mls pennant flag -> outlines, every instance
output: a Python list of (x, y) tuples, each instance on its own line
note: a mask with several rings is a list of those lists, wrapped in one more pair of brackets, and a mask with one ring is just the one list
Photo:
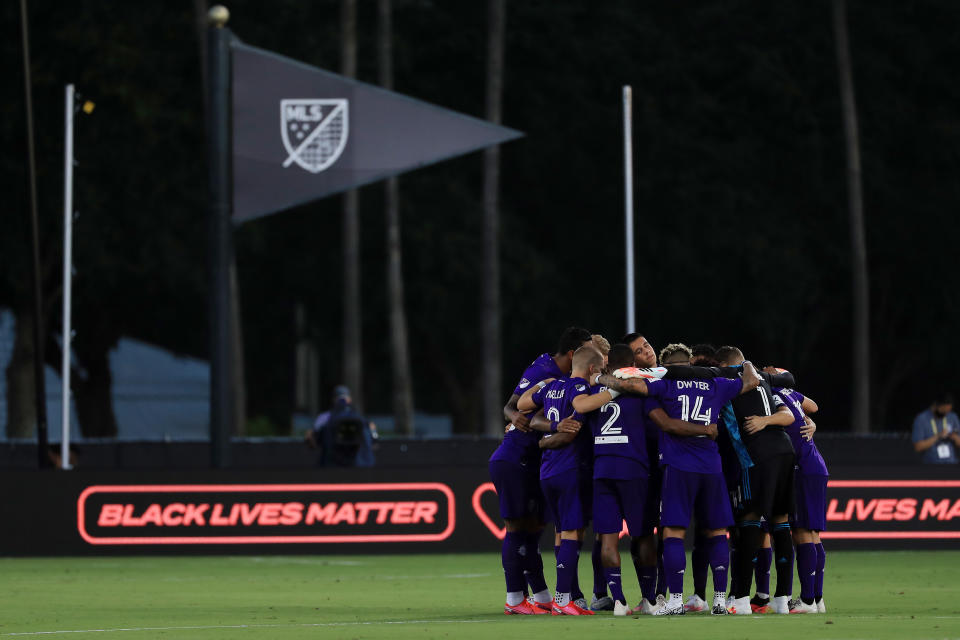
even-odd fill
[(232, 85), (233, 221), (239, 223), (453, 157), (518, 138), (522, 133), (357, 81), (232, 40)]

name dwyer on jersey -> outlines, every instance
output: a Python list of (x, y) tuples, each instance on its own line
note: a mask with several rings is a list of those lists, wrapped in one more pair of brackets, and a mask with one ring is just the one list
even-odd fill
[(705, 391), (710, 391), (710, 383), (702, 381), (692, 380), (677, 380), (676, 383), (678, 389), (697, 389)]
[(222, 503), (154, 503), (141, 510), (133, 504), (108, 503), (101, 506), (96, 522), (98, 527), (142, 527), (148, 525), (159, 527), (208, 527), (323, 525), (405, 524), (434, 523), (439, 509), (437, 501), (407, 501), (403, 502), (332, 502), (326, 503), (280, 502), (236, 503), (231, 505)]

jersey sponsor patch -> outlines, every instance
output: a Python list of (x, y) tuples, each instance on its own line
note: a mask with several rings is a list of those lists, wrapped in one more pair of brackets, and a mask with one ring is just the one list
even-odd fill
[(523, 378), (518, 385), (519, 388), (525, 388), (529, 386), (530, 385), (530, 381), (525, 378)]
[(596, 436), (594, 439), (594, 443), (598, 445), (609, 444), (621, 444), (630, 442), (627, 435), (614, 435), (612, 436)]

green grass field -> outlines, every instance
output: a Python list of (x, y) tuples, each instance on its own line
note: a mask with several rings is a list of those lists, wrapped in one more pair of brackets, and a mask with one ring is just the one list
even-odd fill
[[(0, 558), (0, 637), (201, 638), (455, 638), (547, 639), (587, 637), (636, 638), (645, 633), (671, 639), (782, 638), (837, 639), (960, 638), (960, 590), (957, 586), (960, 552), (832, 552), (828, 553), (825, 615), (716, 617), (700, 614), (666, 618), (614, 618), (609, 613), (584, 618), (502, 615), (503, 585), (498, 553), (457, 555), (72, 558)], [(634, 605), (640, 593), (630, 567), (624, 573), (627, 596)], [(580, 560), (581, 585), (591, 585), (589, 558)]]

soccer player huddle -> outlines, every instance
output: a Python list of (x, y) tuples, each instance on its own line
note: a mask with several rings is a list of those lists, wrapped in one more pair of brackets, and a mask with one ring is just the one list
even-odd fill
[[(581, 328), (566, 328), (554, 354), (543, 353), (526, 370), (503, 410), (508, 423), (503, 441), (490, 459), (489, 468), (506, 526), (501, 555), (506, 584), (505, 614), (593, 615), (610, 609), (616, 617), (630, 614), (675, 615), (709, 610), (713, 615), (765, 613), (824, 613), (823, 578), (825, 556), (819, 533), (825, 529), (827, 468), (812, 439), (817, 426), (808, 415), (817, 411), (817, 403), (795, 390), (793, 374), (770, 366), (759, 372), (737, 347), (668, 345), (658, 354), (642, 334), (629, 333), (616, 345)], [(625, 522), (630, 539), (630, 550), (641, 593), (640, 603), (631, 609), (623, 592), (618, 541)], [(578, 581), (578, 561), (586, 527), (592, 521), (593, 596), (589, 606)], [(546, 521), (555, 525), (556, 584), (552, 595), (544, 577), (540, 541)], [(695, 531), (692, 558), (693, 594), (684, 602), (685, 536), (691, 526)], [(707, 571), (713, 576), (713, 606), (706, 604)], [(800, 598), (792, 599), (795, 560), (801, 589)], [(770, 566), (775, 565), (776, 591), (770, 596)], [(750, 597), (755, 575), (756, 594)]]

